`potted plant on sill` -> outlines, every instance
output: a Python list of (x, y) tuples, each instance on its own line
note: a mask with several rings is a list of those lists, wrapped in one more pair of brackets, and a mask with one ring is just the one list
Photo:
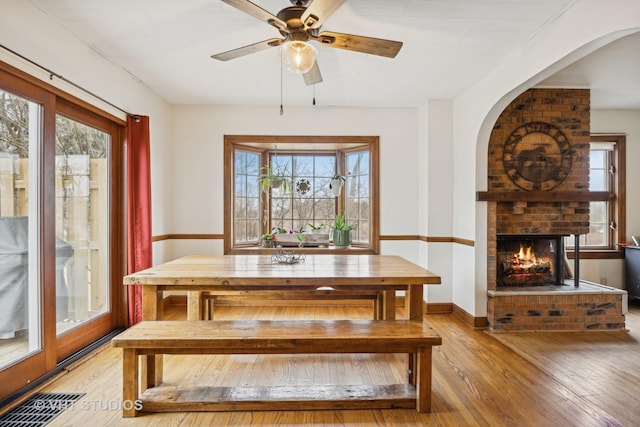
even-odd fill
[(333, 230), (332, 234), (334, 247), (339, 248), (346, 248), (350, 246), (352, 241), (352, 236), (351, 236), (354, 225), (350, 225), (346, 223), (345, 219), (344, 214), (338, 214), (335, 218), (333, 226)]
[(276, 238), (275, 234), (269, 233), (267, 233), (262, 235), (262, 247), (265, 248), (274, 248), (275, 246)]

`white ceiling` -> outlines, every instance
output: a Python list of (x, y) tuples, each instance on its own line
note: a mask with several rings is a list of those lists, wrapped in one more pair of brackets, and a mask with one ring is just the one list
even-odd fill
[[(318, 60), (324, 81), (315, 87), (316, 104), (328, 106), (417, 107), (429, 99), (452, 99), (487, 74), (511, 51), (524, 44), (572, 6), (575, 0), (349, 0), (322, 25), (324, 30), (403, 41), (404, 45), (397, 57), (393, 59), (319, 46)], [(171, 104), (193, 104), (280, 105), (281, 92), (280, 62), (277, 47), (227, 62), (212, 60), (211, 55), (279, 36), (276, 29), (218, 0), (28, 0), (113, 64), (122, 68)], [(592, 108), (623, 108), (640, 109), (640, 36), (629, 36), (594, 53), (547, 80), (544, 85), (592, 88)], [(305, 86), (301, 76), (285, 72), (282, 77), (282, 96), (285, 105), (311, 105), (314, 94), (313, 87)], [(274, 14), (290, 4), (289, 0), (253, 0), (258, 5)]]

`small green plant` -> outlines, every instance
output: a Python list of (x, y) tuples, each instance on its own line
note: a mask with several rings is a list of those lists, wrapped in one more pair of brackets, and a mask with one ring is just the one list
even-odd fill
[(270, 248), (275, 247), (275, 234), (270, 233), (266, 233), (262, 235), (262, 246), (266, 248)]
[(355, 227), (354, 225), (350, 225), (346, 223), (345, 219), (344, 214), (337, 214), (335, 217), (333, 228), (337, 230), (350, 231)]
[(303, 247), (305, 239), (307, 235), (301, 232), (295, 232), (294, 234), (299, 243), (298, 247)]

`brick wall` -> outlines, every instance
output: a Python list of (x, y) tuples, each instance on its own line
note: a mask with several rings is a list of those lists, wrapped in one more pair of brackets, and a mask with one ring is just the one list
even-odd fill
[[(504, 110), (494, 126), (490, 137), (488, 159), (488, 190), (516, 190), (520, 189), (506, 176), (503, 161), (503, 150), (505, 143), (514, 130), (525, 124), (538, 122), (547, 123), (558, 129), (566, 136), (574, 152), (573, 157), (574, 162), (570, 175), (555, 189), (559, 191), (583, 191), (588, 189), (588, 168), (590, 129), (590, 91), (586, 89), (530, 89), (519, 96)], [(541, 134), (529, 136), (532, 144), (549, 140), (548, 136)]]

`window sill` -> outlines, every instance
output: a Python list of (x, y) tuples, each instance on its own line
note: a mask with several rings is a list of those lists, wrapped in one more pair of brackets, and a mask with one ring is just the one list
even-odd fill
[[(581, 249), (579, 256), (581, 260), (584, 259), (624, 259), (624, 252), (621, 250), (593, 250)], [(567, 257), (570, 259), (574, 259), (574, 251), (570, 250), (567, 250)]]
[[(372, 248), (352, 246), (347, 248), (337, 248), (330, 246), (326, 248), (310, 247), (305, 247), (301, 248), (297, 247), (287, 247), (282, 249), (295, 251), (296, 253), (307, 254), (351, 254), (374, 255), (378, 254)], [(227, 254), (234, 255), (245, 254), (243, 255), (251, 254), (270, 255), (274, 253), (276, 249), (274, 248), (264, 248), (260, 246), (251, 246), (247, 247), (242, 247), (232, 248)]]

